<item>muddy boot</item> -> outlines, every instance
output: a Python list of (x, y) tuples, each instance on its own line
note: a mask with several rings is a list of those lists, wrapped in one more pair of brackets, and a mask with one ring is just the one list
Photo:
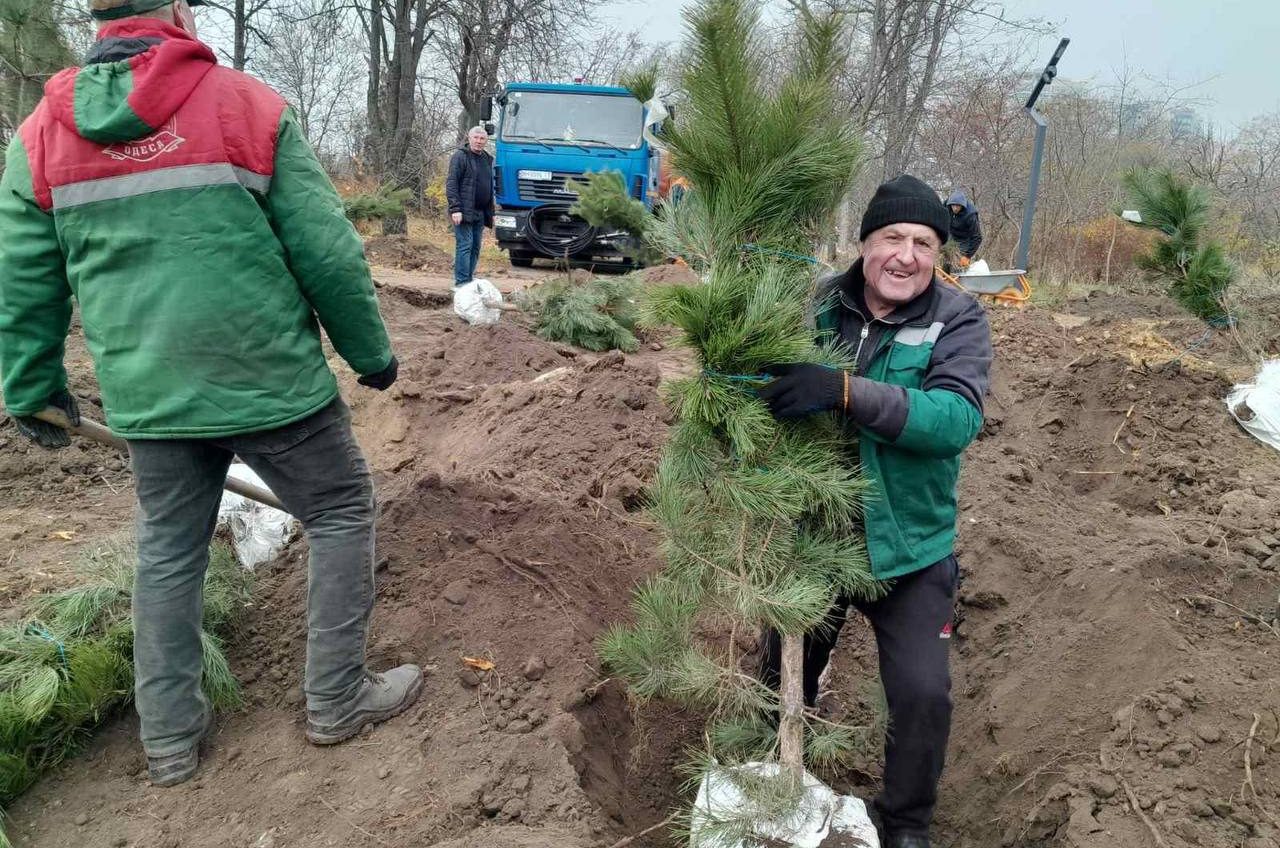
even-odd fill
[(168, 787), (183, 783), (192, 778), (199, 767), (199, 747), (212, 728), (213, 716), (211, 711), (206, 713), (204, 726), (196, 743), (184, 751), (171, 755), (155, 757), (148, 756), (148, 770), (150, 782), (155, 786)]
[(930, 848), (930, 840), (925, 836), (914, 834), (895, 834), (889, 836), (886, 843), (886, 848)]
[(422, 683), (422, 672), (417, 665), (405, 664), (380, 674), (371, 673), (367, 675), (359, 694), (351, 706), (338, 709), (308, 712), (307, 739), (315, 745), (330, 745), (342, 742), (358, 734), (365, 726), (386, 720), (404, 711), (418, 698)]

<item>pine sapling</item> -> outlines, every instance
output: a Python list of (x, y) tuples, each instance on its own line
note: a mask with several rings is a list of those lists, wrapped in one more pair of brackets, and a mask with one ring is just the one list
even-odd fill
[(1227, 290), (1238, 274), (1222, 245), (1206, 236), (1212, 206), (1207, 191), (1167, 169), (1132, 169), (1123, 178), (1124, 187), (1141, 218), (1140, 226), (1155, 230), (1160, 234), (1147, 254), (1138, 258), (1139, 265), (1157, 279), (1164, 281), (1171, 296), (1197, 317), (1211, 324), (1229, 322), (1223, 303)]
[[(708, 711), (707, 756), (699, 771), (755, 760), (781, 760), (787, 779), (781, 782), (730, 771), (753, 805), (740, 819), (713, 823), (723, 838), (748, 833), (754, 821), (795, 804), (805, 761), (831, 763), (859, 742), (865, 729), (839, 727), (817, 719), (803, 704), (801, 657), (804, 634), (821, 627), (837, 595), (866, 599), (879, 593), (856, 528), (864, 487), (838, 423), (831, 415), (777, 423), (755, 394), (769, 364), (807, 362), (849, 367), (848, 350), (818, 342), (808, 320), (815, 280), (805, 256), (854, 177), (861, 145), (836, 101), (833, 75), (841, 60), (840, 18), (799, 12), (802, 37), (794, 68), (778, 83), (765, 79), (764, 48), (755, 7), (744, 0), (704, 0), (687, 12), (690, 62), (683, 75), (682, 119), (664, 133), (676, 168), (692, 187), (678, 204), (663, 206), (650, 234), (654, 244), (702, 273), (702, 285), (656, 287), (647, 303), (644, 324), (676, 326), (699, 367), (695, 375), (666, 383), (665, 399), (677, 417), (651, 491), (652, 512), (660, 528), (665, 569), (640, 587), (633, 602), (634, 624), (612, 628), (599, 643), (603, 661), (642, 698), (670, 698)], [(781, 695), (745, 667), (738, 639), (764, 629), (782, 633)]]

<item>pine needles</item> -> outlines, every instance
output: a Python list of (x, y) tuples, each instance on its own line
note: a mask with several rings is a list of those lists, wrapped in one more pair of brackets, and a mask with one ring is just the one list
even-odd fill
[(1195, 316), (1211, 324), (1228, 321), (1223, 302), (1226, 291), (1236, 278), (1236, 271), (1221, 245), (1205, 236), (1211, 209), (1207, 191), (1165, 169), (1135, 169), (1124, 175), (1123, 184), (1142, 219), (1141, 226), (1157, 230), (1161, 235), (1148, 254), (1140, 258), (1139, 264), (1155, 277), (1165, 281), (1172, 296)]
[[(821, 625), (837, 593), (873, 598), (879, 592), (855, 529), (864, 486), (835, 419), (820, 416), (797, 423), (776, 423), (756, 396), (766, 366), (786, 361), (847, 365), (847, 351), (818, 344), (808, 323), (813, 287), (809, 264), (792, 257), (809, 254), (813, 239), (854, 177), (860, 150), (855, 130), (841, 121), (831, 76), (839, 63), (840, 20), (801, 13), (803, 55), (779, 87), (765, 82), (755, 7), (743, 0), (706, 0), (687, 12), (692, 59), (684, 75), (683, 119), (666, 134), (675, 166), (693, 188), (678, 204), (663, 206), (650, 240), (702, 272), (703, 285), (656, 288), (646, 302), (642, 325), (674, 325), (697, 358), (700, 373), (665, 385), (665, 398), (678, 417), (652, 487), (652, 512), (660, 527), (666, 568), (636, 591), (633, 625), (613, 627), (599, 642), (601, 658), (641, 698), (668, 698), (709, 711), (706, 765), (775, 758), (779, 737), (767, 715), (779, 711), (779, 696), (742, 669), (734, 636), (723, 643), (696, 636), (707, 632), (754, 633), (768, 626), (795, 637)], [(810, 723), (808, 746), (813, 761), (829, 762), (857, 741), (855, 733)], [(770, 785), (754, 795), (763, 798), (787, 789)]]
[(357, 223), (362, 221), (393, 217), (403, 214), (405, 205), (413, 193), (408, 189), (396, 189), (390, 185), (382, 185), (376, 191), (352, 195), (343, 200), (344, 211), (348, 219)]
[[(0, 628), (0, 805), (9, 803), (28, 788), (40, 774), (73, 754), (87, 739), (91, 729), (130, 699), (133, 684), (132, 663), (133, 632), (130, 605), (136, 551), (131, 543), (112, 542), (88, 554), (81, 564), (82, 586), (35, 598), (26, 619)], [(224, 543), (213, 544), (205, 586), (204, 687), (216, 709), (239, 706), (240, 693), (216, 634), (225, 634), (249, 597), (250, 577)]]
[(598, 171), (586, 174), (586, 182), (570, 179), (566, 183), (566, 189), (577, 194), (579, 199), (569, 208), (571, 213), (582, 218), (594, 227), (610, 230), (621, 230), (636, 236), (643, 236), (649, 225), (652, 215), (643, 202), (630, 196), (621, 172), (614, 171)]
[(526, 301), (525, 308), (534, 314), (537, 333), (540, 337), (595, 351), (619, 350), (632, 353), (639, 348), (639, 341), (635, 335), (638, 316), (639, 285), (633, 277), (595, 278), (584, 284), (575, 284), (570, 278), (548, 283)]
[[(686, 96), (680, 120), (664, 134), (674, 169), (687, 178), (694, 191), (675, 207), (696, 206), (697, 227), (706, 229), (699, 237), (711, 260), (724, 251), (737, 252), (744, 243), (807, 254), (816, 228), (826, 222), (853, 179), (860, 147), (856, 129), (841, 118), (845, 111), (836, 101), (833, 77), (840, 64), (841, 18), (801, 13), (802, 43), (799, 57), (790, 75), (775, 87), (765, 80), (765, 59), (770, 52), (759, 34), (757, 7), (737, 0), (708, 0), (686, 12), (693, 57), (682, 78)], [(690, 222), (672, 221), (676, 240), (688, 235)]]
[(646, 103), (656, 96), (660, 72), (659, 63), (655, 60), (624, 73), (620, 76), (618, 84), (630, 91), (633, 96), (642, 103)]

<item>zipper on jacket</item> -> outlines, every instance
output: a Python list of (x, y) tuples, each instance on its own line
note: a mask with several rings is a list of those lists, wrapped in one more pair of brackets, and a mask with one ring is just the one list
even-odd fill
[(869, 329), (870, 325), (864, 320), (863, 326), (860, 333), (858, 345), (855, 353), (855, 357), (853, 373), (857, 376), (860, 363), (861, 352), (865, 342), (869, 335)]

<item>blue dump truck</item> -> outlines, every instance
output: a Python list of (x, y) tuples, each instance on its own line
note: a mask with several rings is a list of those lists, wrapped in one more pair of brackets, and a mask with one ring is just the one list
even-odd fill
[[(612, 170), (621, 174), (629, 193), (651, 208), (658, 195), (660, 152), (646, 140), (645, 126), (650, 117), (649, 108), (624, 88), (582, 84), (510, 83), (492, 101), (498, 106), (495, 147), (494, 184), (497, 209), (494, 232), (499, 246), (508, 252), (512, 266), (529, 267), (537, 257), (565, 259), (575, 264), (623, 269), (640, 266), (642, 251), (637, 239), (625, 232), (599, 230), (568, 211), (578, 197), (565, 183), (590, 172)], [(485, 121), (494, 118), (491, 105), (486, 111)]]

